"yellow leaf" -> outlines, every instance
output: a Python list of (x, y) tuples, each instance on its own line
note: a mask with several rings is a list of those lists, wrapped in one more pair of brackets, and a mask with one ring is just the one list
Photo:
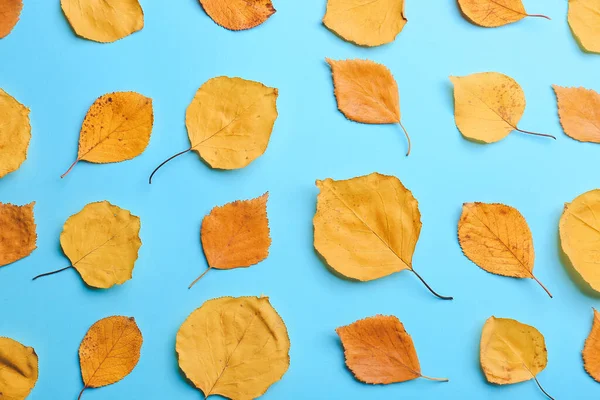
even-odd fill
[(35, 202), (22, 206), (18, 206), (0, 203), (0, 267), (7, 265), (24, 258), (28, 256), (37, 248), (36, 244), (37, 238), (36, 227), (33, 210)]
[(90, 108), (85, 118), (81, 129), (78, 156), (67, 172), (61, 176), (61, 178), (67, 175), (78, 162), (83, 160), (94, 163), (107, 163), (120, 162), (131, 159), (141, 154), (146, 148), (149, 142), (153, 124), (153, 108), (151, 99), (134, 92), (117, 92), (104, 95), (97, 99)]
[(38, 380), (38, 357), (33, 348), (24, 346), (18, 342), (8, 338), (0, 337), (0, 399), (5, 400), (24, 400), (28, 396)]
[(5, 37), (13, 30), (14, 26), (18, 23), (23, 6), (23, 0), (3, 0), (0, 3), (0, 39)]
[(485, 72), (462, 77), (451, 76), (450, 79), (454, 85), (455, 113), (456, 124), (462, 135), (469, 139), (486, 143), (493, 143), (501, 140), (514, 130), (524, 133), (556, 139), (550, 135), (521, 130), (517, 126), (524, 112), (526, 104), (525, 97), (522, 89), (518, 83), (508, 76), (494, 72)]
[[(336, 181), (329, 178), (315, 183), (320, 190), (317, 200), (317, 210), (313, 220), (314, 230), (314, 246), (317, 251), (334, 270), (346, 277), (362, 281), (369, 281), (408, 269), (427, 285), (412, 267), (412, 258), (422, 225), (417, 201), (409, 190), (405, 188), (398, 178), (377, 173), (368, 175), (345, 180)], [(438, 297), (448, 299), (437, 294), (427, 286)]]
[(281, 379), (289, 367), (289, 356), (290, 342), (284, 322), (271, 305), (267, 297), (225, 297), (207, 301), (199, 308), (190, 314), (177, 333), (176, 346), (180, 367), (188, 379), (207, 396), (219, 395), (235, 400), (250, 400), (263, 395), (272, 384)]
[(594, 91), (583, 88), (569, 88), (553, 85), (557, 98), (559, 115), (561, 124), (565, 133), (574, 139), (584, 142), (589, 142), (600, 143), (600, 94)]
[(433, 378), (422, 375), (420, 365), (412, 338), (406, 331), (403, 325), (397, 317), (391, 316), (376, 315), (336, 329), (344, 347), (346, 364), (359, 381), (371, 384), (386, 384), (403, 382), (419, 378), (447, 382), (449, 379)]
[(535, 256), (532, 235), (526, 220), (518, 210), (512, 207), (501, 204), (478, 203), (465, 203), (458, 225), (458, 236), (461, 248), (466, 256), (477, 265), (488, 272), (499, 275), (517, 278), (532, 278), (552, 297), (550, 293), (538, 279), (533, 274)]
[(596, 216), (600, 214), (600, 190), (596, 189), (585, 193), (579, 196), (570, 204), (566, 202), (559, 226), (562, 249), (568, 257), (575, 269), (588, 284), (596, 291), (600, 291), (600, 222)]
[(584, 365), (586, 371), (596, 381), (600, 382), (600, 313), (594, 309), (594, 319), (592, 328), (590, 334), (586, 340), (582, 355), (583, 355)]
[(537, 379), (537, 375), (547, 366), (547, 351), (543, 335), (535, 328), (512, 319), (496, 318), (492, 316), (486, 322), (483, 328), (480, 345), (480, 360), (482, 368), (487, 380), (492, 383), (501, 385), (506, 384), (512, 384), (534, 379), (544, 394), (551, 398), (544, 390)]
[(323, 21), (326, 27), (344, 39), (359, 45), (372, 47), (392, 42), (401, 31), (407, 22), (404, 12), (404, 0), (328, 0), (326, 12)]
[(61, 7), (71, 26), (77, 35), (83, 38), (102, 43), (114, 42), (142, 29), (144, 25), (144, 14), (138, 0), (61, 0)]
[(215, 23), (227, 29), (236, 31), (250, 29), (263, 23), (272, 15), (276, 12), (271, 0), (199, 0), (205, 11)]
[(349, 119), (358, 122), (370, 124), (399, 124), (405, 133), (408, 143), (407, 156), (410, 152), (410, 138), (401, 121), (398, 86), (393, 76), (387, 67), (369, 60), (359, 60), (361, 59), (335, 61), (330, 59), (326, 59), (332, 70), (334, 86), (334, 91), (339, 110)]
[(29, 117), (29, 109), (21, 104), (0, 88), (0, 121), (3, 121), (0, 125), (0, 178), (18, 169), (27, 157), (27, 152), (31, 136), (31, 127)]
[(457, 0), (463, 14), (474, 24), (484, 27), (498, 27), (519, 21), (526, 17), (539, 17), (551, 19), (544, 15), (531, 15), (527, 13), (521, 0)]
[(582, 47), (587, 51), (595, 53), (600, 53), (600, 3), (596, 0), (569, 0), (568, 15), (568, 21), (574, 35)]
[(141, 349), (143, 341), (142, 334), (133, 318), (120, 316), (112, 316), (98, 321), (91, 326), (81, 343), (79, 350), (80, 365), (84, 386), (79, 395), (79, 400), (86, 389), (103, 387), (118, 382), (131, 373), (139, 361)]

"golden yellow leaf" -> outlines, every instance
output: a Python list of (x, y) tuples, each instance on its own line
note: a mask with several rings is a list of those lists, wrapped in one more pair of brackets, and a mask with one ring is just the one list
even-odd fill
[(462, 213), (458, 225), (458, 236), (461, 247), (465, 255), (478, 266), (488, 272), (499, 275), (517, 278), (533, 278), (552, 298), (551, 294), (533, 274), (534, 262), (535, 257), (532, 234), (525, 219), (517, 209), (501, 204), (477, 203), (464, 203)]
[(403, 325), (397, 317), (391, 316), (375, 315), (355, 322), (347, 326), (340, 327), (336, 329), (344, 347), (346, 364), (359, 381), (371, 384), (386, 384), (403, 382), (419, 378), (447, 382), (448, 379), (430, 377), (422, 375), (420, 365), (412, 338), (406, 331)]
[(199, 0), (205, 11), (215, 23), (227, 29), (236, 31), (249, 29), (257, 26), (263, 23), (272, 15), (276, 12), (271, 0)]
[(23, 0), (3, 0), (0, 3), (0, 39), (6, 37), (13, 29), (17, 23), (18, 23), (23, 6)]
[(600, 313), (594, 309), (594, 319), (591, 331), (587, 339), (586, 340), (582, 355), (583, 355), (584, 365), (586, 371), (596, 381), (600, 382)]
[[(362, 281), (369, 281), (408, 269), (427, 285), (412, 267), (412, 259), (422, 226), (417, 201), (409, 190), (405, 188), (398, 178), (377, 173), (345, 180), (336, 181), (329, 178), (315, 183), (320, 190), (317, 200), (317, 210), (313, 220), (314, 230), (314, 247), (331, 268), (346, 277)], [(441, 298), (452, 299), (438, 295), (428, 286), (432, 293)]]
[(519, 21), (526, 17), (539, 17), (551, 19), (544, 15), (531, 15), (527, 13), (521, 0), (457, 0), (463, 14), (474, 24), (484, 27), (498, 27)]
[(78, 162), (83, 160), (94, 163), (107, 163), (120, 162), (131, 159), (143, 153), (149, 142), (153, 125), (153, 108), (151, 99), (134, 92), (117, 92), (104, 95), (97, 99), (90, 108), (85, 118), (81, 129), (78, 155), (75, 161), (61, 178), (67, 175)]
[(574, 35), (582, 47), (587, 51), (595, 53), (600, 53), (600, 3), (596, 0), (568, 0), (568, 21)]
[(203, 219), (201, 231), (201, 239), (204, 252), (210, 267), (191, 284), (190, 288), (196, 283), (211, 269), (230, 269), (244, 267), (249, 267), (262, 261), (267, 258), (271, 241), (267, 215), (267, 208), (268, 192), (262, 196), (251, 200), (237, 201), (225, 205), (221, 207), (216, 207)]
[(332, 70), (334, 86), (334, 91), (339, 110), (349, 119), (353, 121), (370, 124), (399, 124), (405, 133), (408, 143), (407, 156), (410, 152), (410, 138), (401, 121), (398, 86), (393, 76), (387, 67), (369, 60), (359, 60), (361, 59), (335, 61), (330, 59), (326, 59)]
[(142, 29), (144, 25), (144, 14), (138, 0), (61, 0), (61, 7), (71, 26), (77, 35), (83, 38), (102, 43), (114, 42)]
[(600, 143), (600, 94), (594, 91), (583, 88), (569, 88), (553, 85), (557, 98), (559, 115), (561, 124), (565, 133), (572, 138), (584, 142), (589, 142)]
[(323, 21), (326, 27), (344, 39), (359, 45), (372, 47), (392, 42), (401, 31), (407, 22), (404, 12), (404, 0), (328, 0), (326, 12)]
[(37, 248), (36, 244), (37, 238), (36, 227), (33, 210), (35, 202), (22, 206), (18, 206), (0, 203), (0, 267), (7, 265), (24, 258), (31, 254)]
[(38, 380), (38, 357), (33, 348), (24, 346), (20, 343), (9, 338), (0, 337), (0, 399), (5, 400), (24, 400), (28, 396)]
[(268, 145), (275, 121), (278, 115), (276, 104), (278, 89), (268, 87), (258, 82), (221, 76), (211, 79), (201, 86), (187, 110), (186, 123), (191, 147), (171, 157), (159, 165), (150, 176), (149, 183), (156, 172), (169, 161), (181, 155), (193, 150), (212, 168), (229, 170), (243, 168), (249, 164), (264, 153)]
[(513, 319), (496, 318), (492, 316), (486, 322), (483, 328), (480, 345), (480, 360), (482, 368), (487, 380), (492, 383), (501, 385), (506, 384), (512, 384), (534, 379), (541, 390), (550, 398), (538, 382), (537, 375), (547, 366), (547, 352), (544, 337), (536, 328), (519, 322)]
[(600, 190), (596, 189), (585, 193), (574, 199), (572, 203), (566, 203), (559, 225), (560, 235), (562, 248), (568, 257), (575, 269), (588, 284), (596, 291), (600, 291), (600, 221), (596, 218), (600, 213)]
[(84, 386), (79, 395), (79, 400), (86, 389), (103, 387), (118, 382), (131, 373), (139, 361), (143, 338), (138, 326), (133, 317), (111, 316), (98, 321), (91, 326), (82, 341), (79, 350), (80, 365)]
[(486, 143), (493, 143), (501, 140), (514, 130), (524, 133), (556, 139), (550, 135), (521, 130), (517, 126), (524, 112), (526, 104), (525, 97), (522, 89), (518, 83), (508, 76), (494, 72), (485, 73), (478, 73), (462, 77), (451, 76), (450, 79), (454, 85), (455, 113), (456, 124), (462, 135), (469, 139)]
[(207, 396), (219, 395), (235, 400), (250, 400), (263, 395), (272, 384), (281, 379), (289, 367), (289, 356), (290, 342), (285, 324), (270, 303), (268, 297), (223, 297), (205, 302), (202, 306), (190, 314), (177, 333), (176, 346), (180, 367), (190, 381)]
[(132, 273), (141, 243), (139, 233), (141, 225), (139, 217), (133, 215), (128, 211), (113, 205), (106, 201), (87, 204), (79, 213), (70, 217), (66, 222), (60, 237), (61, 245), (65, 254), (72, 263), (69, 267), (56, 271), (37, 276), (33, 279), (57, 273), (71, 268), (75, 268), (87, 285), (97, 288), (109, 288), (117, 284), (121, 284), (132, 278)]
[(0, 178), (18, 169), (27, 157), (27, 152), (31, 136), (31, 127), (29, 117), (29, 109), (21, 104), (0, 88), (0, 121), (3, 121), (0, 125)]

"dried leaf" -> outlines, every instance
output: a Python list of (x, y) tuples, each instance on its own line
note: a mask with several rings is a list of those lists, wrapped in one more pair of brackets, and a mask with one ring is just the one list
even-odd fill
[(3, 0), (0, 3), (0, 39), (6, 37), (13, 29), (17, 23), (18, 23), (23, 6), (23, 0)]
[(231, 269), (243, 267), (249, 267), (262, 261), (267, 258), (271, 241), (267, 215), (267, 208), (268, 192), (262, 196), (251, 200), (231, 202), (221, 207), (216, 207), (203, 219), (201, 231), (201, 239), (204, 252), (208, 262), (209, 268), (191, 284), (190, 288), (196, 283), (211, 269)]
[(474, 24), (484, 27), (497, 27), (502, 26), (516, 22), (527, 17), (539, 17), (551, 19), (544, 15), (531, 15), (527, 13), (521, 0), (458, 0), (458, 3), (464, 15)]
[(97, 99), (90, 108), (85, 118), (81, 129), (78, 156), (67, 172), (60, 177), (66, 176), (78, 162), (83, 160), (94, 163), (107, 163), (120, 162), (131, 159), (143, 153), (149, 142), (153, 125), (153, 108), (151, 99), (134, 92), (117, 92), (104, 95)]
[(397, 84), (389, 69), (385, 66), (372, 61), (359, 59), (338, 61), (326, 59), (332, 70), (334, 86), (334, 91), (339, 110), (349, 119), (358, 122), (370, 124), (399, 124), (405, 133), (408, 143), (407, 156), (410, 152), (410, 139), (401, 122), (399, 96)]
[(29, 117), (29, 109), (21, 104), (0, 88), (0, 121), (3, 121), (0, 125), (0, 178), (18, 169), (27, 157), (27, 152), (31, 136), (31, 127)]
[(512, 384), (534, 379), (544, 394), (551, 398), (544, 390), (537, 379), (537, 375), (547, 366), (547, 351), (543, 335), (535, 328), (512, 319), (496, 318), (492, 316), (486, 322), (483, 328), (480, 345), (480, 360), (482, 369), (488, 381), (499, 385)]
[[(335, 181), (330, 178), (315, 183), (320, 190), (317, 200), (317, 210), (313, 220), (314, 230), (314, 246), (318, 252), (334, 270), (348, 278), (364, 281), (374, 280), (404, 270), (409, 270), (427, 285), (412, 267), (412, 258), (422, 225), (417, 201), (409, 190), (405, 188), (398, 178), (377, 173), (345, 180)], [(427, 286), (438, 297), (449, 299), (438, 295)]]
[(594, 309), (594, 319), (592, 328), (590, 334), (586, 340), (582, 355), (583, 355), (584, 365), (586, 371), (592, 378), (598, 382), (600, 382), (600, 313)]
[(406, 331), (403, 325), (397, 317), (391, 316), (376, 315), (336, 329), (344, 347), (346, 364), (359, 381), (371, 384), (386, 384), (403, 382), (419, 378), (445, 382), (449, 379), (433, 378), (421, 374), (421, 368), (411, 336)]
[(568, 21), (572, 31), (577, 40), (583, 48), (587, 51), (595, 53), (600, 53), (600, 2), (597, 0), (568, 0), (569, 5), (568, 10)]
[(559, 115), (561, 124), (565, 133), (574, 139), (584, 142), (589, 142), (600, 143), (600, 94), (594, 91), (583, 88), (569, 88), (553, 85), (557, 98)]
[(97, 388), (113, 384), (121, 380), (131, 373), (139, 361), (143, 341), (142, 334), (133, 317), (111, 316), (98, 321), (91, 326), (81, 343), (79, 350), (80, 365), (84, 386), (79, 395), (80, 400), (84, 391), (89, 388)]
[(20, 343), (9, 338), (0, 337), (0, 399), (5, 400), (24, 400), (28, 396), (38, 380), (38, 357), (33, 348), (24, 346)]
[(535, 257), (532, 234), (525, 219), (517, 209), (501, 204), (464, 203), (462, 213), (458, 225), (458, 236), (461, 247), (465, 255), (478, 266), (488, 272), (499, 275), (517, 278), (532, 278), (552, 297), (550, 293), (538, 279), (533, 275), (534, 261)]
[(22, 206), (18, 206), (0, 203), (0, 267), (7, 265), (24, 258), (28, 256), (37, 248), (36, 243), (37, 240), (36, 227), (33, 210), (35, 202)]
[(323, 19), (325, 26), (345, 40), (359, 45), (372, 47), (392, 42), (402, 30), (407, 22), (404, 12), (404, 0), (328, 0), (326, 13)]
[(469, 139), (486, 143), (493, 143), (501, 140), (514, 130), (524, 133), (556, 139), (550, 135), (521, 130), (517, 126), (524, 112), (526, 104), (524, 92), (518, 83), (508, 76), (494, 72), (487, 72), (461, 77), (450, 76), (450, 79), (454, 85), (455, 113), (456, 124), (462, 135)]
[(208, 397), (214, 395), (219, 395), (235, 400), (250, 400), (263, 395), (272, 384), (281, 379), (289, 367), (289, 356), (290, 342), (284, 322), (271, 305), (267, 297), (224, 297), (207, 301), (199, 308), (192, 312), (179, 329), (176, 340), (176, 349), (179, 360), (179, 366), (189, 380)]
[(61, 7), (71, 26), (77, 35), (83, 38), (102, 43), (114, 42), (142, 29), (144, 25), (144, 14), (138, 0), (61, 0)]
[(235, 31), (250, 29), (255, 27), (263, 23), (272, 15), (276, 12), (271, 0), (199, 0), (205, 11), (215, 23), (227, 29)]

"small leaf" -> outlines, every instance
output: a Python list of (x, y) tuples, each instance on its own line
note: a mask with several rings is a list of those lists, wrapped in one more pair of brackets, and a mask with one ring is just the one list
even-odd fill
[(3, 0), (0, 3), (0, 39), (6, 37), (13, 29), (17, 23), (18, 23), (23, 6), (23, 0)]
[(557, 98), (559, 115), (561, 124), (565, 133), (572, 138), (584, 142), (589, 142), (600, 143), (600, 94), (594, 91), (583, 88), (569, 88), (553, 85)]
[(227, 29), (235, 31), (251, 29), (263, 23), (272, 15), (276, 12), (271, 0), (199, 0), (205, 11), (215, 23)]
[(26, 399), (36, 384), (38, 377), (38, 357), (33, 348), (24, 346), (20, 343), (9, 338), (0, 337), (0, 399), (5, 400), (22, 400)]
[(598, 382), (600, 382), (600, 313), (594, 309), (594, 318), (591, 332), (586, 340), (582, 355), (583, 355), (584, 365), (586, 371), (592, 378)]
[(120, 316), (112, 316), (98, 321), (91, 326), (81, 343), (79, 350), (80, 365), (84, 386), (79, 395), (79, 400), (87, 388), (97, 388), (113, 384), (121, 380), (131, 373), (139, 361), (141, 349), (143, 341), (142, 334), (133, 318)]
[(526, 17), (539, 17), (551, 19), (544, 15), (531, 15), (527, 13), (521, 0), (458, 0), (458, 3), (464, 15), (474, 24), (484, 27), (497, 27), (502, 26), (516, 22)]
[(207, 396), (219, 395), (235, 400), (254, 399), (264, 394), (271, 385), (281, 379), (289, 367), (290, 360), (289, 355), (290, 343), (285, 323), (271, 305), (267, 297), (223, 297), (205, 302), (202, 306), (190, 314), (177, 333), (176, 346), (180, 367), (190, 381)]
[(18, 206), (0, 203), (0, 267), (7, 265), (24, 258), (28, 256), (37, 248), (36, 244), (37, 238), (36, 227), (33, 210), (35, 204), (34, 202), (24, 206)]
[(29, 116), (29, 109), (21, 104), (0, 88), (0, 119), (2, 123), (0, 125), (0, 178), (18, 169), (27, 157), (27, 152), (31, 137), (31, 128)]
[(568, 0), (568, 22), (575, 37), (584, 50), (595, 53), (600, 53), (600, 3), (596, 0)]

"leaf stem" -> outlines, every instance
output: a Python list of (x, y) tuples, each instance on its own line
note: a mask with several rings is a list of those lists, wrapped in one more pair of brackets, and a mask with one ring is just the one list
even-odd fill
[(200, 279), (213, 268), (210, 265), (197, 279), (192, 282), (188, 288), (189, 289), (191, 289)]
[(431, 377), (423, 375), (421, 375), (421, 379), (422, 378), (433, 381), (444, 382), (449, 382), (449, 379), (447, 378), (439, 378)]
[(550, 20), (552, 19), (548, 16), (541, 14), (527, 14), (528, 17), (535, 17), (544, 18)]
[(552, 135), (549, 134), (539, 133), (528, 131), (517, 128), (516, 129), (516, 130), (522, 133), (529, 134), (537, 136), (547, 137), (556, 140), (556, 137)]
[(411, 270), (421, 281), (427, 288), (429, 291), (437, 297), (444, 300), (453, 300), (453, 297), (450, 297), (442, 296), (435, 292), (427, 283), (415, 270), (411, 268)]
[(549, 291), (532, 273), (532, 278), (544, 289), (551, 299), (552, 298), (553, 298), (552, 294)]
[(83, 394), (83, 393), (87, 388), (87, 386), (84, 386), (80, 393), (78, 397), (78, 400), (80, 400)]
[(554, 398), (547, 393), (543, 388), (538, 380), (536, 376), (534, 376), (534, 379), (537, 384), (539, 388), (549, 399), (554, 400)]
[(62, 179), (68, 174), (69, 174), (74, 167), (79, 161), (79, 158), (77, 158), (69, 168), (60, 178)]
[(152, 184), (152, 179), (155, 174), (160, 168), (173, 159), (188, 152), (192, 150), (192, 148), (188, 148), (190, 149), (185, 150), (174, 155), (170, 157), (159, 165), (152, 173), (149, 178), (149, 184)]
[(73, 268), (73, 266), (69, 266), (58, 270), (42, 274), (39, 275), (33, 278), (32, 281), (34, 281), (39, 278), (51, 275), (64, 271), (68, 269)]
[(405, 135), (408, 143), (408, 147), (406, 156), (408, 156), (410, 154), (411, 148), (411, 142), (410, 137), (407, 131), (403, 125), (402, 122), (398, 122), (398, 123), (404, 132)]

